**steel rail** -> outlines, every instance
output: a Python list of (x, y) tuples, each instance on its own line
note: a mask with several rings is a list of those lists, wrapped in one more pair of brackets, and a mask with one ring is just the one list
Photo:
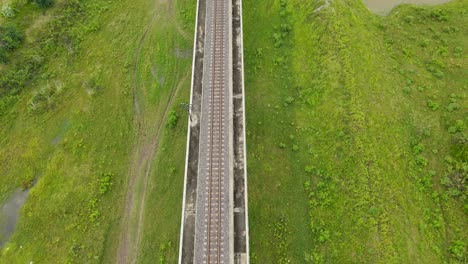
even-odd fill
[[(210, 111), (212, 112), (210, 116), (210, 127), (211, 131), (210, 136), (210, 159), (209, 182), (209, 193), (208, 216), (209, 224), (208, 222), (207, 260), (208, 264), (211, 264), (212, 247), (211, 249), (212, 228), (216, 228), (216, 263), (220, 263), (221, 253), (221, 223), (222, 219), (221, 214), (221, 182), (222, 174), (221, 164), (223, 154), (222, 147), (222, 141), (223, 131), (222, 127), (223, 103), (223, 76), (221, 73), (221, 82), (217, 84), (221, 86), (219, 90), (219, 96), (218, 125), (217, 129), (218, 135), (218, 140), (217, 149), (214, 146), (215, 141), (214, 136), (215, 129), (216, 107), (215, 94), (217, 89), (217, 85), (216, 79), (218, 75), (216, 64), (218, 62), (222, 63), (223, 60), (219, 61), (219, 57), (223, 57), (222, 43), (223, 39), (218, 44), (218, 20), (220, 20), (218, 2), (217, 0), (213, 0), (213, 19), (214, 23), (213, 28), (213, 47), (212, 64), (211, 89), (211, 100)], [(212, 215), (213, 205), (213, 189), (214, 185), (213, 174), (213, 153), (217, 150), (218, 153), (217, 160), (217, 166), (218, 174), (216, 178), (218, 187), (217, 190), (217, 216), (216, 227), (212, 227), (214, 220)], [(217, 46), (221, 46), (219, 56)], [(224, 28), (222, 31), (222, 38), (224, 35)]]
[[(220, 131), (218, 139), (219, 152), (218, 161), (218, 235), (218, 242), (217, 244), (218, 248), (217, 252), (218, 252), (218, 263), (220, 263), (221, 249), (221, 220), (222, 222), (221, 213), (221, 186), (222, 178), (221, 171), (222, 157), (223, 153), (222, 152), (223, 122), (222, 118), (223, 114), (223, 102), (224, 100), (223, 95), (224, 89), (224, 85), (223, 81), (224, 81), (223, 74), (221, 74), (220, 92), (219, 99), (220, 97), (219, 108), (219, 129)], [(221, 48), (220, 54), (221, 59), (218, 63), (223, 64), (224, 58), (224, 50)], [(222, 30), (221, 37), (221, 47), (224, 41), (224, 25), (221, 25)], [(223, 13), (216, 17), (222, 22)], [(219, 0), (214, 0), (216, 4)], [(224, 2), (225, 4), (225, 0), (220, 0)], [(223, 6), (223, 12), (225, 7)], [(217, 7), (217, 4), (214, 6)]]

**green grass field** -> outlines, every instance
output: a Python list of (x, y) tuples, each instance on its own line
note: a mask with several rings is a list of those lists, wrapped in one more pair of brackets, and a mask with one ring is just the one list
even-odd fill
[(401, 6), (388, 17), (379, 17), (370, 13), (360, 1), (331, 1), (327, 8), (323, 1), (268, 0), (258, 1), (244, 0), (244, 16), (246, 71), (248, 164), (249, 168), (249, 203), (252, 263), (462, 263), (467, 260), (466, 143), (465, 126), (466, 120), (467, 64), (467, 1), (455, 1), (444, 6), (430, 7)]
[[(89, 1), (85, 0), (63, 1), (58, 0), (53, 7), (43, 10), (24, 1), (18, 1), (16, 17), (0, 20), (17, 25), (26, 35), (23, 44), (11, 53), (9, 62), (1, 66), (0, 70), (5, 78), (31, 56), (40, 57), (39, 66), (24, 77), (20, 91), (1, 90), (0, 115), (0, 201), (5, 201), (15, 189), (30, 187), (37, 180), (23, 209), (14, 235), (1, 251), (0, 263), (115, 263), (121, 232), (127, 232), (134, 243), (137, 231), (144, 234), (137, 262), (146, 263), (148, 259), (175, 259), (162, 249), (170, 242), (175, 249), (178, 241), (185, 147), (186, 115), (177, 105), (189, 97), (195, 3), (187, 0), (171, 1)], [(128, 203), (148, 208), (143, 218), (134, 210), (130, 211), (128, 230), (121, 224)], [(166, 126), (166, 117), (172, 109), (179, 118), (174, 127)], [(138, 155), (147, 141), (160, 134), (159, 142)], [(127, 190), (132, 176), (136, 180), (132, 186), (133, 198), (127, 203)], [(139, 162), (148, 162), (149, 174), (140, 173)], [(169, 200), (173, 207), (166, 207), (161, 198)], [(133, 91), (138, 101), (138, 113), (133, 101)], [(148, 195), (141, 190), (144, 183), (148, 186)], [(181, 139), (174, 144), (172, 134)], [(167, 221), (159, 215), (170, 215)], [(53, 34), (57, 31), (65, 33), (59, 36)], [(166, 195), (168, 189), (174, 191)]]

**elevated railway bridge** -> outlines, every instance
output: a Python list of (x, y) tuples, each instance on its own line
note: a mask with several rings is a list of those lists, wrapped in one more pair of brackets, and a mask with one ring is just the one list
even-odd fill
[(243, 59), (242, 24), (242, 0), (198, 0), (193, 62), (191, 102), (187, 150), (179, 260), (179, 264), (192, 263), (249, 263), (248, 240), (247, 176), (246, 163)]

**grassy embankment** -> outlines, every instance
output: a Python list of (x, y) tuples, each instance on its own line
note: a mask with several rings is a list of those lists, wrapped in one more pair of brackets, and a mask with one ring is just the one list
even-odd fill
[[(156, 155), (155, 160), (157, 165), (148, 179), (150, 188), (146, 207), (152, 210), (148, 217), (158, 218), (145, 221), (145, 246), (150, 241), (155, 248), (168, 244), (169, 239), (164, 234), (178, 231), (179, 225), (185, 143), (170, 143), (169, 133), (185, 142), (185, 115), (176, 106), (182, 100), (188, 100), (192, 42), (193, 22), (194, 4), (187, 0), (177, 1), (177, 9), (165, 2), (143, 1), (93, 1), (81, 0), (65, 1), (57, 0), (53, 7), (43, 10), (25, 1), (17, 1), (16, 16), (0, 21), (1, 25), (14, 24), (24, 35), (23, 44), (8, 53), (9, 62), (0, 67), (0, 165), (0, 201), (5, 201), (16, 188), (29, 188), (37, 180), (23, 209), (15, 234), (2, 249), (0, 263), (85, 263), (114, 262), (122, 228), (120, 221), (124, 213), (128, 176), (140, 159), (133, 159), (141, 135), (154, 136), (157, 130), (163, 135), (162, 143), (147, 151), (154, 152), (161, 149), (165, 155)], [(175, 188), (168, 198), (174, 206), (163, 207), (155, 192), (162, 192), (168, 188)], [(171, 116), (167, 109), (174, 109), (179, 120), (174, 126), (166, 126), (163, 117)], [(136, 191), (133, 202), (140, 205), (145, 196)], [(133, 91), (137, 93), (139, 114), (133, 104)], [(152, 257), (166, 257), (164, 252), (151, 252)], [(164, 221), (160, 215), (172, 215), (174, 221)], [(141, 36), (150, 23), (146, 37)], [(137, 183), (143, 179), (137, 175)]]
[(255, 1), (244, 0), (244, 33), (246, 65), (247, 129), (249, 173), (249, 203), (252, 263), (462, 263), (467, 260), (467, 235), (466, 166), (466, 137), (467, 55), (468, 43), (466, 27), (468, 2), (462, 0), (435, 7), (401, 6), (388, 17), (379, 17), (370, 13), (360, 1), (330, 1), (330, 6), (319, 9), (326, 1), (268, 0)]

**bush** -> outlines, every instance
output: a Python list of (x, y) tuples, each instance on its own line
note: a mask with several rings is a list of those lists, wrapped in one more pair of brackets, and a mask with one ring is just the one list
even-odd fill
[(16, 48), (23, 42), (24, 38), (23, 33), (19, 30), (13, 25), (8, 25), (4, 26), (0, 26), (0, 48), (4, 48), (8, 50), (12, 50)]
[(448, 21), (449, 17), (448, 12), (442, 9), (437, 9), (439, 10), (435, 10), (430, 13), (430, 17), (434, 20), (440, 22), (444, 22)]
[(432, 110), (434, 111), (438, 109), (439, 108), (439, 104), (431, 100), (430, 99), (427, 103), (428, 107)]
[(309, 166), (306, 166), (304, 170), (305, 170), (306, 173), (312, 173), (314, 171), (315, 167), (311, 165), (307, 165)]
[(449, 133), (454, 134), (458, 132), (463, 132), (465, 128), (465, 124), (464, 124), (463, 120), (456, 120), (455, 124), (449, 127), (448, 130)]
[(15, 16), (15, 13), (14, 9), (8, 4), (6, 4), (2, 6), (1, 13), (5, 18), (11, 18)]
[(452, 242), (452, 244), (449, 249), (453, 257), (460, 260), (466, 259), (466, 245), (464, 241), (462, 240), (456, 240)]
[(429, 46), (430, 42), (430, 40), (428, 39), (424, 39), (420, 44), (420, 46), (424, 48)]
[(414, 17), (412, 16), (407, 16), (402, 19), (407, 23), (412, 24), (414, 20)]
[(415, 159), (415, 162), (417, 166), (422, 167), (426, 167), (428, 162), (426, 158), (421, 155), (417, 155)]
[(413, 153), (414, 154), (416, 155), (422, 153), (424, 149), (424, 145), (421, 143), (414, 145), (412, 149)]
[(102, 173), (101, 178), (98, 180), (100, 193), (103, 194), (107, 193), (111, 188), (113, 184), (112, 181), (113, 173), (107, 172), (106, 173)]
[(52, 6), (54, 4), (54, 0), (32, 0), (35, 4), (42, 8), (46, 8)]
[(458, 103), (454, 102), (450, 103), (447, 107), (447, 111), (449, 112), (452, 112), (460, 109), (460, 105)]
[(294, 97), (290, 96), (288, 96), (287, 98), (286, 96), (285, 102), (287, 105), (291, 104), (295, 101)]
[(168, 120), (167, 121), (166, 126), (170, 128), (174, 128), (177, 124), (178, 120), (178, 116), (176, 112), (175, 111), (171, 111), (169, 114)]
[(0, 47), (0, 63), (7, 63), (8, 61), (7, 53), (6, 50)]

